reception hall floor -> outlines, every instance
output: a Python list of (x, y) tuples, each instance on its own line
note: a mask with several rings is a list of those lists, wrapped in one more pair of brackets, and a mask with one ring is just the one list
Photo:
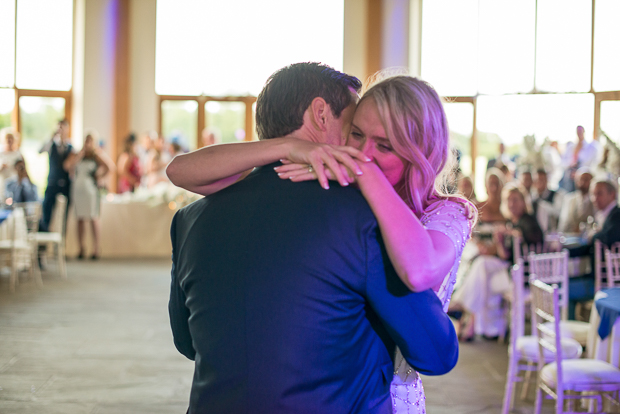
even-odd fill
[[(53, 271), (53, 265), (44, 275), (44, 287), (40, 289), (26, 279), (19, 285), (15, 294), (8, 293), (8, 277), (0, 277), (0, 413), (5, 414), (156, 414), (185, 413), (194, 365), (175, 351), (168, 323), (167, 308), (170, 262), (166, 260), (135, 261), (125, 260), (68, 262), (69, 280), (61, 280)], [(472, 343), (462, 344), (459, 362), (456, 368), (444, 377), (424, 377), (428, 414), (466, 413), (487, 414), (500, 412), (505, 380), (507, 360), (507, 345), (479, 340)], [(533, 413), (533, 400), (518, 403), (514, 413)], [(542, 412), (553, 413), (552, 405), (547, 401)]]

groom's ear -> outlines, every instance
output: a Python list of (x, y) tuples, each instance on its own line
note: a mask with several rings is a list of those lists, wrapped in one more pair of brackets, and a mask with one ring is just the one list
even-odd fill
[(331, 115), (331, 109), (329, 105), (322, 97), (317, 97), (312, 100), (310, 107), (307, 109), (310, 111), (311, 119), (313, 124), (318, 130), (325, 131), (327, 130), (329, 119)]

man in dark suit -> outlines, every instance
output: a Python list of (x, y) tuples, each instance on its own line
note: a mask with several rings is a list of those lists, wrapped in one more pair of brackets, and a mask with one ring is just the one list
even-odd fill
[[(584, 276), (570, 278), (569, 283), (569, 319), (574, 319), (575, 306), (577, 302), (587, 301), (594, 298), (594, 240), (600, 240), (604, 245), (609, 247), (615, 243), (620, 241), (620, 209), (617, 204), (617, 191), (616, 184), (611, 180), (599, 180), (595, 182), (592, 192), (593, 203), (596, 209), (595, 218), (596, 223), (600, 230), (593, 235), (591, 244), (586, 247), (591, 258), (592, 273)], [(580, 249), (571, 249), (571, 256), (581, 255)]]
[(617, 204), (617, 191), (615, 183), (610, 180), (600, 180), (595, 183), (592, 193), (594, 204), (597, 210), (595, 214), (595, 219), (600, 229), (593, 237), (593, 240), (599, 239), (604, 244), (608, 246), (620, 241), (620, 209)]
[(57, 194), (63, 194), (67, 199), (67, 206), (69, 205), (71, 192), (70, 188), (71, 183), (68, 171), (64, 167), (64, 162), (70, 153), (74, 152), (69, 135), (69, 123), (67, 119), (63, 119), (58, 122), (58, 128), (50, 140), (40, 149), (40, 153), (47, 152), (49, 156), (49, 168), (48, 181), (42, 205), (42, 216), (40, 226), (40, 231), (48, 231), (53, 209), (56, 201)]
[[(176, 214), (172, 224), (173, 267), (169, 309), (176, 349), (196, 362), (188, 413), (392, 413), (389, 388), (393, 373), (392, 355), (397, 344), (408, 362), (422, 374), (445, 374), (457, 363), (458, 342), (452, 325), (433, 291), (412, 293), (403, 285), (390, 264), (373, 214), (358, 190), (334, 185), (328, 192), (314, 182), (296, 183), (279, 179), (272, 168), (278, 163), (256, 169), (244, 180), (182, 209)], [(339, 141), (348, 128), (344, 119), (353, 111), (361, 82), (323, 65), (307, 63), (288, 66), (272, 75), (257, 100), (257, 129), (261, 140), (296, 133), (297, 138), (328, 142)]]

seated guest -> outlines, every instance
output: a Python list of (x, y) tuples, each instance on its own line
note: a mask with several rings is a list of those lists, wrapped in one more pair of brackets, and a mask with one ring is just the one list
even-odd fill
[(461, 284), (454, 293), (450, 307), (450, 311), (461, 311), (465, 313), (459, 332), (460, 339), (471, 340), (476, 333), (488, 338), (494, 338), (501, 334), (500, 329), (504, 327), (504, 317), (501, 307), (502, 296), (510, 290), (510, 282), (508, 270), (513, 260), (513, 236), (520, 236), (526, 244), (535, 244), (543, 242), (543, 233), (532, 213), (531, 203), (525, 189), (517, 184), (511, 183), (506, 185), (502, 193), (502, 202), (510, 225), (495, 229), (492, 243), (479, 243), (479, 256), (474, 259)]
[(461, 194), (476, 206), (478, 206), (478, 201), (477, 201), (473, 183), (471, 177), (460, 173), (457, 182), (457, 193)]
[[(600, 230), (592, 236), (592, 241), (588, 247), (589, 252), (592, 260), (592, 269), (594, 269), (594, 241), (599, 240), (606, 246), (610, 246), (617, 242), (620, 242), (620, 209), (617, 204), (617, 187), (613, 180), (606, 179), (595, 182), (592, 192), (593, 202), (596, 210), (595, 219), (597, 225)], [(569, 319), (574, 319), (574, 312), (576, 303), (593, 299), (594, 295), (594, 273), (577, 277), (571, 277), (569, 285)]]
[(25, 166), (25, 162), (21, 159), (15, 161), (14, 168), (17, 174), (6, 180), (5, 185), (5, 198), (12, 198), (12, 203), (19, 203), (37, 201), (38, 199), (37, 187), (31, 182)]
[(532, 194), (534, 214), (543, 231), (555, 231), (557, 227), (559, 215), (565, 193), (564, 189), (552, 190), (548, 189), (548, 183), (547, 172), (543, 169), (537, 169), (534, 180)]
[(605, 245), (610, 246), (616, 242), (620, 242), (620, 209), (617, 204), (617, 187), (613, 180), (602, 180), (596, 181), (592, 192), (594, 205), (596, 209), (595, 217), (595, 221), (600, 229), (593, 237), (593, 240), (599, 239)]
[(590, 197), (590, 186), (593, 176), (588, 167), (583, 167), (577, 170), (575, 177), (575, 183), (576, 191), (567, 194), (564, 198), (560, 212), (558, 228), (558, 232), (569, 233), (583, 232), (580, 227), (581, 223), (587, 223), (588, 216), (594, 216), (594, 207)]
[(533, 179), (531, 171), (528, 167), (520, 167), (517, 173), (518, 177), (517, 177), (521, 185), (526, 191), (528, 195), (531, 195), (533, 183)]
[(14, 167), (17, 160), (23, 159), (23, 157), (19, 150), (19, 134), (14, 129), (10, 128), (3, 128), (0, 132), (0, 141), (1, 145), (0, 160), (0, 187), (6, 187), (6, 180), (15, 175), (16, 173)]
[(479, 218), (478, 222), (481, 224), (499, 222), (504, 222), (505, 218), (500, 210), (502, 189), (504, 185), (504, 177), (501, 171), (495, 168), (491, 168), (487, 171), (485, 185), (488, 199), (478, 205), (479, 211)]

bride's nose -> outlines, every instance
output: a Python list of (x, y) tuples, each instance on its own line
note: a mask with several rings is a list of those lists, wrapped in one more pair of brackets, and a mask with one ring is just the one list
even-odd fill
[(372, 145), (372, 140), (366, 140), (362, 148), (362, 152), (369, 158), (374, 161), (374, 145)]

